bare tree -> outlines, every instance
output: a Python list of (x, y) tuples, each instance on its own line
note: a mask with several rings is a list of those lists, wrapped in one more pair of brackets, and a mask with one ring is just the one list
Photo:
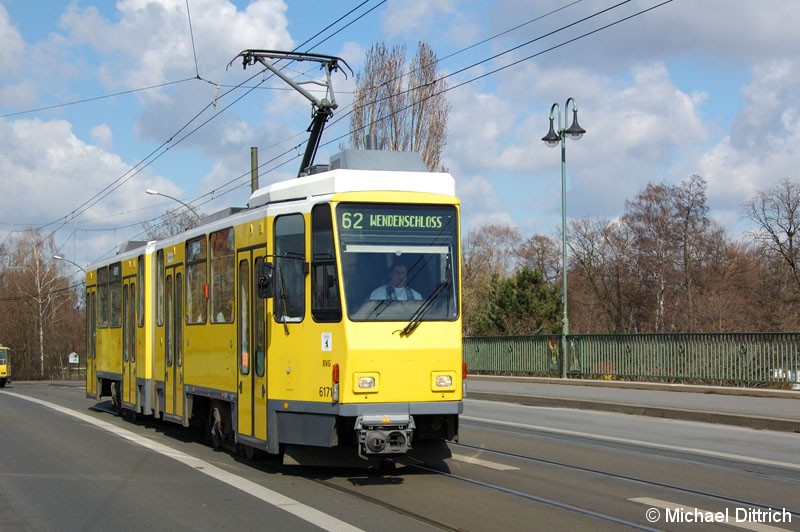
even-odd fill
[(363, 148), (366, 144), (366, 134), (374, 134), (392, 151), (418, 151), (430, 171), (441, 171), (440, 156), (446, 142), (446, 131), (450, 107), (445, 98), (446, 82), (437, 74), (438, 61), (431, 47), (420, 41), (416, 54), (406, 68), (406, 47), (398, 44), (389, 50), (384, 43), (377, 43), (367, 52), (364, 71), (356, 75), (356, 88), (354, 92), (354, 110), (351, 116), (351, 145), (356, 148)]
[(664, 332), (667, 309), (667, 299), (671, 285), (676, 282), (674, 265), (678, 262), (677, 255), (679, 249), (676, 244), (673, 220), (673, 205), (670, 186), (664, 185), (655, 185), (649, 184), (632, 200), (626, 201), (626, 211), (622, 218), (623, 222), (632, 230), (635, 240), (634, 251), (642, 283), (647, 286), (651, 301), (644, 300), (640, 301), (651, 310), (642, 315), (652, 316), (652, 326), (648, 328), (653, 332)]
[(520, 247), (515, 251), (515, 254), (521, 264), (541, 273), (545, 281), (550, 284), (555, 284), (560, 282), (561, 270), (561, 252), (560, 243), (548, 236), (536, 234), (531, 237), (522, 243)]
[(700, 288), (696, 298), (697, 310), (694, 316), (697, 330), (705, 332), (755, 332), (789, 330), (781, 325), (782, 318), (786, 313), (786, 308), (780, 304), (779, 287), (774, 286), (774, 273), (767, 271), (772, 267), (764, 262), (760, 252), (751, 244), (729, 242), (722, 233), (717, 233), (718, 238), (712, 238), (707, 241)]
[(198, 215), (185, 208), (178, 207), (174, 209), (167, 209), (160, 219), (155, 222), (146, 221), (141, 224), (148, 240), (159, 240), (181, 233), (198, 225), (199, 221)]
[(14, 373), (20, 378), (51, 378), (59, 375), (63, 364), (62, 355), (78, 348), (81, 343), (85, 328), (79, 322), (84, 310), (80, 307), (75, 286), (69, 286), (68, 279), (59, 272), (60, 263), (51, 259), (56, 251), (51, 237), (42, 237), (38, 231), (29, 231), (9, 243), (8, 268), (4, 272), (3, 303), (7, 311), (3, 326), (4, 342), (11, 347), (14, 354)]
[[(606, 317), (606, 327), (615, 333), (630, 332), (628, 328), (629, 324), (636, 321), (631, 301), (635, 299), (637, 290), (633, 272), (634, 267), (631, 260), (633, 241), (632, 235), (628, 227), (617, 222), (597, 218), (575, 220), (570, 224), (571, 248), (574, 257), (576, 282), (572, 284), (575, 293), (583, 287), (591, 293), (592, 299), (584, 297), (582, 301), (593, 300), (592, 309), (596, 309)], [(583, 330), (589, 332), (597, 332), (600, 320), (599, 314), (591, 310), (584, 315), (593, 317), (592, 323), (581, 323), (575, 319), (575, 330)], [(579, 306), (573, 305), (573, 313), (579, 310)]]
[(487, 310), (486, 303), (491, 295), (491, 288), (511, 275), (515, 267), (515, 251), (520, 246), (521, 237), (518, 231), (511, 226), (490, 224), (471, 230), (464, 241), (462, 257), (463, 265), (463, 285), (462, 289), (464, 322), (464, 331), (466, 335), (474, 334), (476, 325)]
[[(693, 175), (687, 180), (682, 182), (673, 189), (676, 230), (680, 247), (679, 266), (681, 273), (680, 285), (685, 299), (685, 309), (686, 323), (683, 331), (690, 332), (695, 331), (695, 318), (696, 306), (695, 295), (696, 283), (702, 278), (697, 270), (703, 265), (708, 246), (709, 228), (713, 225), (708, 217), (708, 207), (706, 201), (706, 182), (701, 176)], [(715, 232), (712, 238), (718, 237), (719, 233)]]
[(757, 225), (750, 233), (764, 252), (781, 259), (784, 263), (792, 280), (793, 299), (797, 299), (800, 293), (800, 184), (785, 178), (776, 186), (768, 190), (760, 192), (745, 204), (745, 217)]

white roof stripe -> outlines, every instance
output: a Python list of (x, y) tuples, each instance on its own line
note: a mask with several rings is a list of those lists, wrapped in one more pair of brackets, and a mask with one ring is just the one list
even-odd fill
[(261, 188), (252, 194), (249, 201), (249, 207), (254, 208), (268, 203), (336, 193), (360, 191), (397, 191), (431, 193), (451, 196), (455, 196), (455, 180), (449, 173), (443, 173), (338, 169), (322, 173), (280, 182)]

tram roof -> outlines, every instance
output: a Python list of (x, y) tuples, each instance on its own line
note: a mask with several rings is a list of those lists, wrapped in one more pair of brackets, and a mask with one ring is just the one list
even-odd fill
[(367, 170), (337, 169), (317, 174), (302, 177), (269, 185), (258, 190), (251, 195), (248, 205), (252, 208), (271, 203), (346, 192), (367, 191), (388, 191), (419, 192), (455, 196), (455, 181), (451, 174), (413, 171)]

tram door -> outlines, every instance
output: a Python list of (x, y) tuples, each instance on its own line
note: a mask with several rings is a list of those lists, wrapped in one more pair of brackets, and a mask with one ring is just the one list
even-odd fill
[(128, 405), (136, 405), (136, 379), (135, 356), (135, 314), (136, 282), (135, 277), (130, 277), (123, 280), (122, 317), (122, 330), (123, 334), (122, 343), (122, 401)]
[(87, 286), (86, 299), (86, 323), (87, 345), (86, 355), (85, 359), (86, 363), (86, 391), (87, 397), (96, 397), (96, 370), (95, 366), (96, 346), (96, 330), (97, 326), (96, 317), (96, 286)]
[(183, 296), (183, 279), (182, 268), (178, 267), (167, 268), (165, 287), (166, 304), (165, 329), (165, 395), (164, 413), (174, 419), (183, 418)]
[(238, 369), (237, 431), (240, 435), (254, 437), (266, 442), (267, 434), (267, 401), (265, 300), (256, 296), (257, 279), (256, 273), (260, 264), (264, 259), (264, 249), (241, 251), (237, 252), (237, 337)]

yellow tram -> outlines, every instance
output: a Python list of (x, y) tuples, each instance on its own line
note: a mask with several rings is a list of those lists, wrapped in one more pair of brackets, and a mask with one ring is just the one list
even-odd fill
[(326, 171), (271, 185), (253, 192), (246, 209), (230, 209), (204, 219), (202, 225), (162, 241), (132, 243), (111, 258), (87, 269), (87, 396), (96, 399), (108, 396), (119, 411), (149, 415), (185, 425), (202, 425), (215, 445), (238, 445), (248, 454), (257, 449), (301, 463), (352, 463), (365, 460), (442, 457), (449, 453), (445, 441), (457, 439), (465, 373), (462, 361), (460, 299), (460, 208), (452, 175), (427, 172), (417, 153), (347, 150), (333, 157)]
[(9, 352), (9, 347), (0, 346), (0, 388), (3, 388), (11, 379), (10, 369)]

